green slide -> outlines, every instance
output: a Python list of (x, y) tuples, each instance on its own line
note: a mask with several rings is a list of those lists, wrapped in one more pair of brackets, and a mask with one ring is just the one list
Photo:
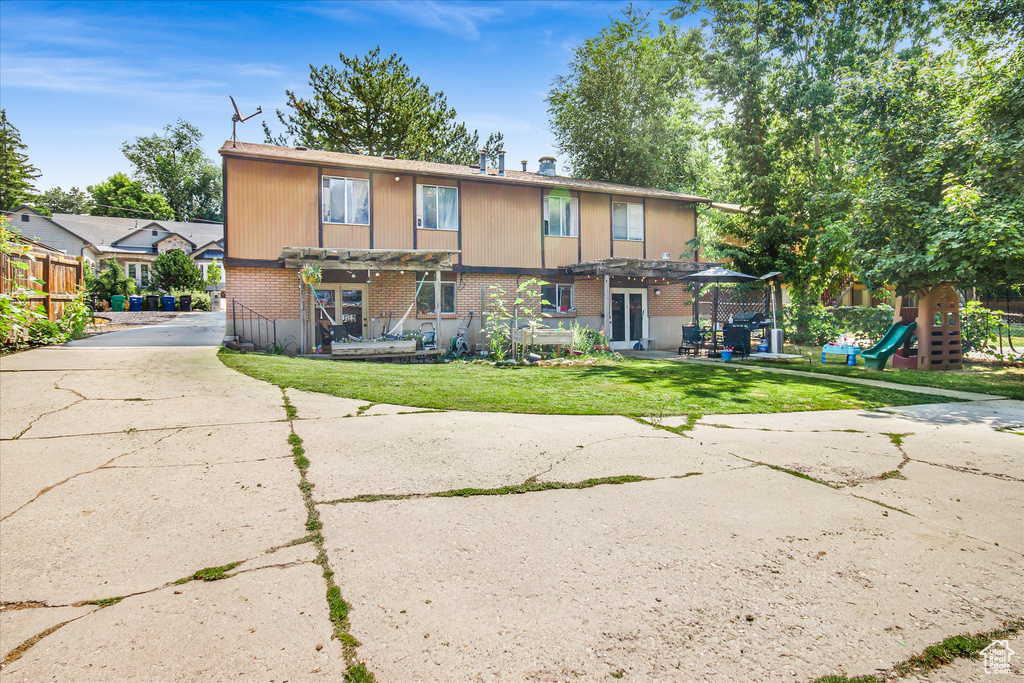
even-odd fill
[(913, 333), (917, 325), (916, 321), (909, 324), (896, 323), (891, 326), (881, 341), (870, 348), (862, 352), (861, 356), (864, 360), (865, 368), (879, 370), (883, 370), (889, 357), (905, 343)]

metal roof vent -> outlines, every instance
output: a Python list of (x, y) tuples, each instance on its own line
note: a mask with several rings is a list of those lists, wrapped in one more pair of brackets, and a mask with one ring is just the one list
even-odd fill
[(539, 163), (539, 169), (538, 174), (546, 176), (557, 176), (556, 167), (556, 159), (551, 156), (545, 156), (540, 158)]

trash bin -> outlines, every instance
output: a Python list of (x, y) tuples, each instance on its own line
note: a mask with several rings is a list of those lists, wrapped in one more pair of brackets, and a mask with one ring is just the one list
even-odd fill
[(175, 309), (175, 296), (162, 296), (163, 311), (168, 312), (173, 312)]
[(113, 295), (111, 298), (111, 308), (113, 312), (124, 312), (125, 301), (126, 297), (122, 295)]
[(136, 312), (141, 312), (142, 308), (143, 298), (140, 296), (129, 296), (129, 311)]
[(185, 312), (190, 312), (192, 309), (192, 295), (182, 295), (179, 297), (180, 311)]
[(157, 295), (145, 295), (145, 311), (158, 311), (160, 307), (160, 297)]

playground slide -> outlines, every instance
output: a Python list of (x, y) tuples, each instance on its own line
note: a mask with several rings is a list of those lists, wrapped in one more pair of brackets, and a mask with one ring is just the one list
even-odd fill
[(881, 340), (870, 348), (862, 352), (861, 356), (864, 360), (865, 367), (869, 369), (883, 370), (889, 357), (905, 343), (913, 333), (917, 325), (916, 321), (909, 324), (897, 323), (892, 325)]

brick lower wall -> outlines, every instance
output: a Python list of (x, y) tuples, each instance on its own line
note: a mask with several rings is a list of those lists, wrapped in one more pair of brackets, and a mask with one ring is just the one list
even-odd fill
[(299, 319), (299, 301), (300, 283), (296, 269), (268, 268), (249, 268), (225, 267), (225, 286), (229, 313), (232, 299), (247, 306), (262, 315), (270, 319)]
[[(299, 279), (295, 269), (224, 267), (229, 311), (232, 298), (270, 319), (297, 321), (299, 317)], [(460, 275), (444, 272), (442, 279), (456, 281), (456, 314), (444, 316), (443, 339), (467, 319), (470, 310), (474, 312), (473, 330), (478, 332), (481, 313), (488, 309), (490, 286), (497, 285), (505, 290), (504, 300), (508, 311), (512, 310), (518, 284), (530, 277), (504, 274), (465, 273)], [(380, 333), (390, 315), (393, 325), (403, 316), (413, 300), (421, 273), (392, 271), (370, 274), (364, 314), (370, 322), (370, 334)], [(688, 318), (692, 312), (692, 287), (681, 283), (664, 283), (648, 285), (649, 316), (653, 318)], [(604, 277), (578, 277), (573, 280), (569, 278), (551, 278), (551, 282), (574, 283), (574, 301), (578, 318), (594, 326), (600, 324), (604, 302)], [(366, 271), (326, 271), (324, 275), (324, 284), (367, 283)], [(415, 330), (422, 321), (436, 319), (433, 315), (421, 316), (414, 308), (404, 326), (406, 330)], [(544, 322), (555, 327), (560, 321), (566, 326), (570, 326), (577, 316), (553, 316)], [(614, 280), (613, 286), (638, 286), (639, 282)], [(524, 303), (539, 312), (539, 296)], [(433, 287), (433, 274), (428, 274), (423, 287)]]

